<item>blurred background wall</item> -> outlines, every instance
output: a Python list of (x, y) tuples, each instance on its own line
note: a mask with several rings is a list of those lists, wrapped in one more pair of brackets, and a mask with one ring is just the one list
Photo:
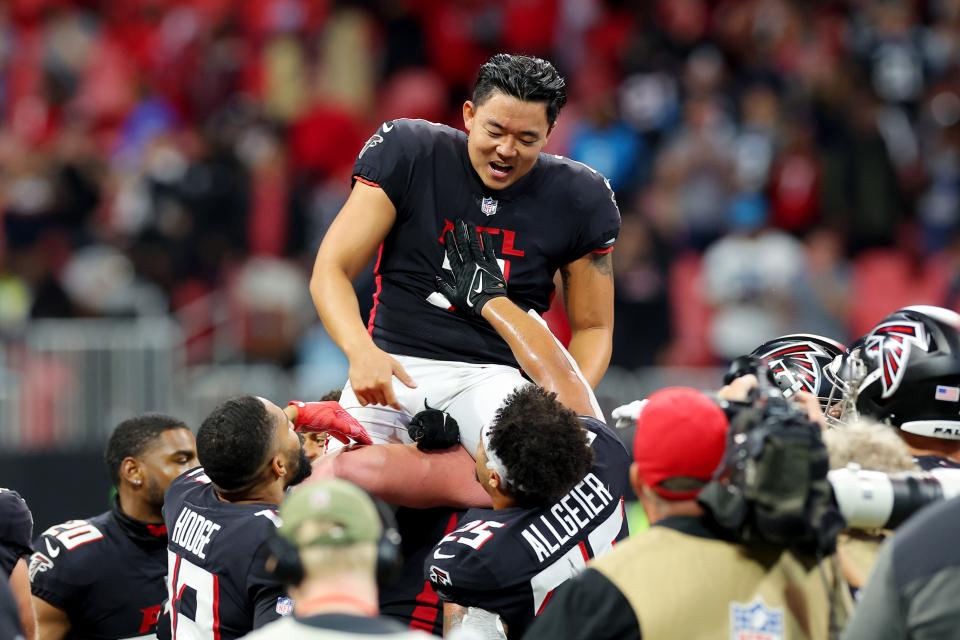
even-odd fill
[[(849, 341), (899, 305), (922, 302), (960, 307), (960, 0), (454, 0), (340, 2), (317, 0), (10, 0), (0, 4), (0, 483), (24, 492), (38, 514), (38, 526), (103, 510), (108, 492), (98, 453), (115, 423), (134, 413), (153, 409), (181, 416), (194, 426), (219, 399), (249, 391), (276, 400), (315, 398), (346, 380), (346, 362), (318, 324), (306, 289), (314, 251), (348, 193), (353, 158), (379, 121), (412, 116), (460, 126), (460, 110), (480, 63), (497, 50), (547, 56), (567, 75), (570, 99), (547, 150), (585, 162), (607, 175), (617, 193), (624, 224), (615, 253), (616, 333), (612, 368), (598, 391), (607, 409), (671, 382), (713, 387), (725, 362), (776, 335), (799, 330)], [(361, 303), (369, 308), (372, 277), (357, 281)], [(550, 320), (559, 336), (566, 330), (559, 309)]]

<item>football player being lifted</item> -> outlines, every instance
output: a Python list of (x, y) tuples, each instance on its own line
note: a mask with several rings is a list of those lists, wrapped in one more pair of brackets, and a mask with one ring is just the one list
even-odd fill
[[(406, 429), (413, 415), (430, 406), (458, 417), (463, 447), (454, 454), (472, 484), (472, 464), (482, 428), (490, 424), (500, 403), (514, 390), (528, 383), (506, 341), (480, 315), (487, 301), (509, 288), (510, 299), (522, 310), (547, 311), (553, 294), (555, 273), (561, 274), (572, 335), (569, 351), (591, 385), (604, 375), (612, 349), (613, 285), (610, 253), (619, 231), (620, 215), (605, 177), (582, 164), (542, 152), (566, 100), (565, 81), (548, 61), (525, 56), (498, 54), (482, 66), (470, 100), (462, 105), (465, 132), (416, 119), (385, 122), (359, 153), (353, 172), (353, 190), (319, 247), (311, 283), (312, 297), (327, 331), (349, 358), (349, 377), (340, 402), (379, 443), (410, 443)], [(472, 293), (457, 306), (436, 282), (451, 283), (452, 271), (444, 243), (458, 218), (487, 232), (492, 242), (484, 248), (496, 269), (479, 266), (466, 283)], [(429, 465), (429, 479), (414, 462), (409, 478), (403, 456), (384, 465), (399, 488), (435, 494), (436, 504), (456, 504), (464, 499), (443, 464)], [(365, 328), (351, 281), (376, 254), (374, 308)], [(367, 455), (392, 456), (391, 450)]]

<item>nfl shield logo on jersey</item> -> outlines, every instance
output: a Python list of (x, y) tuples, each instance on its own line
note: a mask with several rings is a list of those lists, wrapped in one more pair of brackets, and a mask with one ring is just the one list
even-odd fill
[(498, 204), (497, 200), (487, 197), (483, 197), (481, 203), (481, 210), (485, 215), (490, 216), (496, 214)]
[(293, 600), (288, 597), (282, 596), (277, 598), (276, 613), (282, 616), (290, 615), (293, 611), (294, 605)]
[(731, 640), (782, 640), (784, 636), (784, 616), (783, 609), (767, 607), (759, 597), (749, 604), (730, 603), (731, 632), (730, 636)]

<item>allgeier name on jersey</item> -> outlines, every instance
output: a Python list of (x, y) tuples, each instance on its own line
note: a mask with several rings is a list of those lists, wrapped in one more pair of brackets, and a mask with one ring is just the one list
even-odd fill
[[(534, 522), (521, 531), (521, 535), (536, 555), (541, 564), (562, 548), (565, 543), (581, 531), (612, 501), (613, 497), (596, 475), (588, 473), (586, 477), (580, 482), (565, 496), (551, 507), (548, 513), (540, 516), (540, 523)], [(543, 530), (537, 525), (542, 523)]]

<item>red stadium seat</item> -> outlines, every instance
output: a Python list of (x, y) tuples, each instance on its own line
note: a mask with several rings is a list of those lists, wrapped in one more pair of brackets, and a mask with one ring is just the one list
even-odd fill
[(921, 274), (914, 268), (909, 257), (905, 252), (894, 249), (879, 249), (866, 252), (854, 261), (853, 282), (853, 301), (848, 321), (851, 335), (860, 336), (871, 330), (881, 319), (896, 309), (913, 304), (936, 304)]

